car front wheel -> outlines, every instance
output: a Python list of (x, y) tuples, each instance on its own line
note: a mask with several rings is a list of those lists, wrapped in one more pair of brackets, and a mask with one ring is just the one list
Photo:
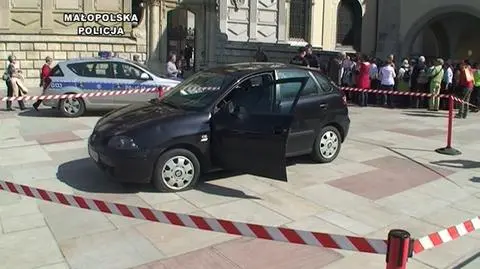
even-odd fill
[(159, 191), (166, 192), (176, 192), (188, 190), (195, 186), (200, 176), (200, 164), (197, 157), (190, 151), (183, 149), (172, 149), (161, 155), (157, 162), (155, 169), (154, 176), (152, 180), (154, 185)]
[(82, 98), (65, 98), (60, 101), (60, 106), (59, 104), (61, 114), (66, 117), (78, 117), (82, 115), (85, 111), (85, 104)]
[(332, 126), (326, 126), (321, 130), (314, 143), (312, 151), (312, 156), (315, 161), (322, 163), (327, 163), (331, 162), (336, 159), (340, 151), (341, 147), (341, 138), (340, 133), (336, 127)]

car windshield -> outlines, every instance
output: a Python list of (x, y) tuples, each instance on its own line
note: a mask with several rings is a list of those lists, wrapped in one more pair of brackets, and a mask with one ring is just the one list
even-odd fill
[(189, 110), (202, 110), (212, 105), (219, 96), (224, 88), (228, 87), (234, 80), (232, 76), (220, 73), (210, 72), (206, 71), (204, 72), (200, 72), (187, 79), (165, 94), (165, 95), (161, 100), (161, 102), (171, 106)]
[(163, 73), (156, 71), (155, 71), (151, 69), (147, 66), (141, 63), (132, 61), (129, 60), (128, 62), (133, 65), (140, 67), (145, 70), (154, 75), (161, 78), (166, 78), (166, 77)]

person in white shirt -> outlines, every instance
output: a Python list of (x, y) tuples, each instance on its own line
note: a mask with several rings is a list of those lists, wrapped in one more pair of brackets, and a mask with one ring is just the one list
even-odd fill
[[(383, 90), (390, 91), (394, 90), (396, 74), (395, 70), (393, 66), (393, 62), (389, 59), (388, 58), (387, 63), (387, 64), (382, 67), (379, 72), (379, 77), (382, 91)], [(384, 96), (384, 105), (389, 105), (387, 106), (393, 107), (394, 105), (394, 101), (395, 99), (393, 94), (390, 98), (387, 97), (389, 97), (386, 93)]]
[(170, 53), (168, 61), (166, 67), (166, 73), (168, 78), (178, 78), (179, 72), (176, 65), (176, 54), (174, 53)]
[[(452, 89), (454, 73), (453, 74), (453, 69), (450, 63), (450, 61), (447, 61), (444, 65), (444, 74), (441, 85), (441, 93), (444, 94), (451, 94), (453, 93)], [(441, 97), (440, 102), (440, 108), (445, 110), (448, 109), (448, 100)]]

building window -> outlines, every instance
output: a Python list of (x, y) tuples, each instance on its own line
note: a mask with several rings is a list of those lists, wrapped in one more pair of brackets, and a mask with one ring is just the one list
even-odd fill
[(337, 27), (336, 40), (337, 46), (349, 46), (354, 48), (358, 50), (361, 42), (362, 15), (361, 7), (357, 0), (341, 0), (338, 8), (337, 15)]
[(309, 5), (310, 0), (290, 0), (289, 17), (289, 39), (295, 39), (308, 40), (308, 22), (310, 15), (309, 11), (310, 11)]
[[(143, 10), (145, 6), (144, 2), (141, 0), (132, 0), (131, 3), (132, 4), (131, 9), (131, 13), (136, 15), (138, 19), (139, 19), (138, 24), (140, 24), (144, 18), (143, 19), (143, 14), (144, 14)], [(135, 22), (132, 26), (134, 27), (138, 26)]]

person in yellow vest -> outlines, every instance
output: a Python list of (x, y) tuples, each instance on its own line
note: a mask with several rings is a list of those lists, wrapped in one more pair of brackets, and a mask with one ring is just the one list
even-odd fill
[(480, 101), (480, 64), (476, 63), (474, 66), (474, 87), (470, 101), (470, 103), (476, 106), (477, 107), (473, 107), (471, 111), (473, 112), (477, 112), (479, 111)]
[(439, 109), (440, 99), (438, 96), (440, 93), (441, 87), (441, 83), (444, 76), (444, 72), (443, 67), (444, 62), (443, 59), (436, 59), (433, 66), (430, 68), (428, 76), (430, 77), (430, 84), (429, 86), (430, 90), (430, 94), (437, 95), (431, 97), (429, 102), (429, 106), (428, 110), (431, 111), (438, 111)]

